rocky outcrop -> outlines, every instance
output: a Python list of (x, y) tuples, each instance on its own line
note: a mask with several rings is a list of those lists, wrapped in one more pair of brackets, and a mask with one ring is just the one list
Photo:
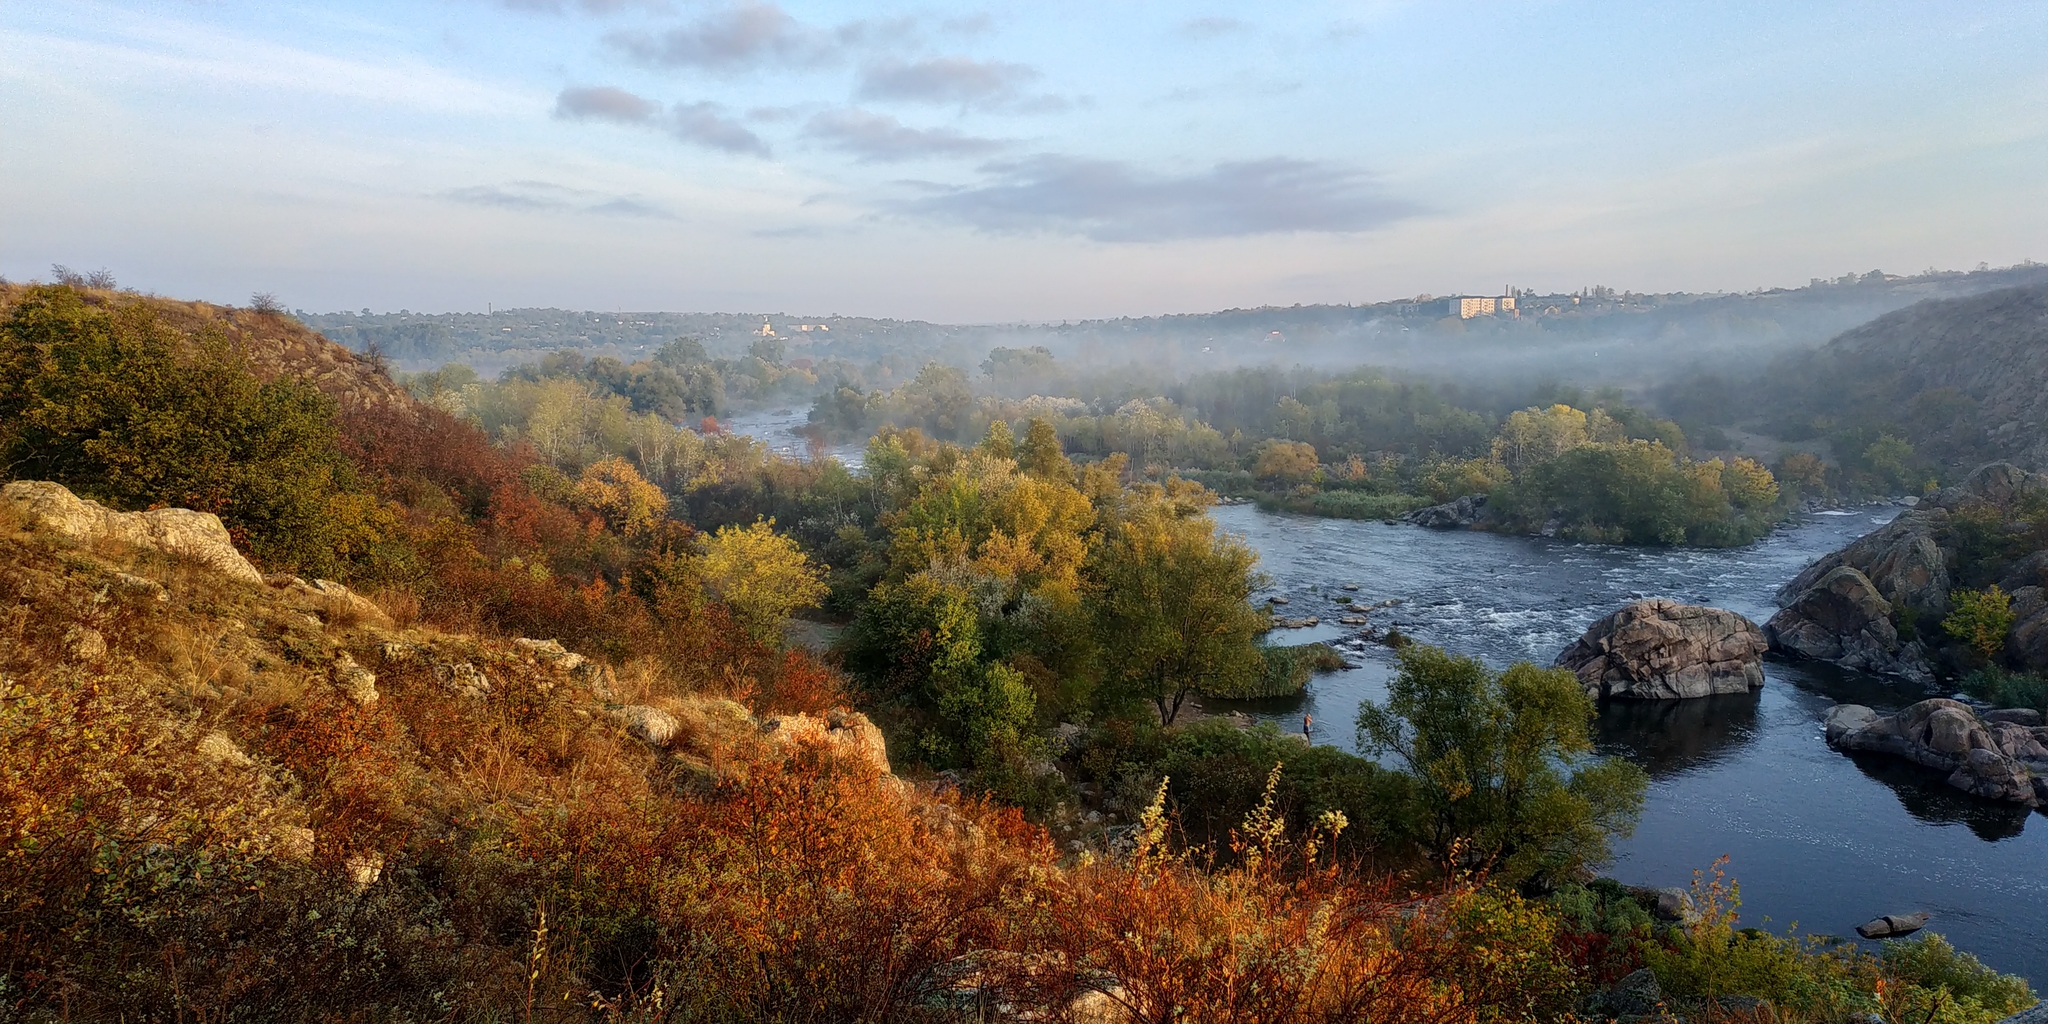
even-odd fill
[(1960, 701), (1936, 698), (1917, 703), (1891, 715), (1881, 715), (1861, 705), (1840, 705), (1830, 710), (1824, 725), (1827, 742), (1836, 749), (1887, 754), (1950, 773), (1947, 780), (1950, 786), (1987, 799), (2037, 806), (2048, 804), (2048, 727), (2024, 725), (2002, 716), (1986, 722)]
[(762, 722), (760, 728), (773, 741), (786, 744), (804, 742), (819, 743), (864, 763), (883, 776), (891, 773), (884, 737), (879, 728), (863, 714), (845, 710), (834, 710), (821, 715), (796, 714), (770, 718)]
[(1592, 625), (1581, 638), (1557, 657), (1556, 666), (1573, 670), (1590, 696), (1597, 698), (1652, 699), (1683, 699), (1722, 693), (1743, 693), (1763, 686), (1761, 658), (1768, 646), (1761, 630), (1753, 622), (1733, 612), (1661, 599), (1649, 599), (1630, 604)]
[(1454, 529), (1471, 528), (1483, 518), (1488, 496), (1481, 494), (1474, 494), (1461, 497), (1450, 502), (1423, 508), (1410, 513), (1403, 517), (1404, 521), (1416, 525), (1439, 529)]
[(1913, 642), (1902, 642), (1893, 619), (1894, 607), (1867, 576), (1851, 566), (1837, 565), (1802, 591), (1766, 623), (1764, 632), (1770, 647), (1782, 653), (1834, 663), (1857, 670), (1931, 683), (1934, 677), (1922, 647)]
[[(1954, 577), (1959, 542), (1957, 510), (1989, 506), (2011, 510), (2048, 494), (2048, 475), (2029, 472), (2007, 463), (1992, 463), (1978, 468), (1959, 484), (1918, 503), (1882, 527), (1808, 566), (1778, 593), (1779, 612), (1765, 627), (1774, 649), (1786, 654), (1831, 662), (1855, 669), (1931, 684), (1934, 674), (1927, 640), (1901, 634), (1901, 624), (1939, 644), (1938, 624), (1950, 611), (1949, 593), (1962, 583)], [(2048, 553), (2039, 551), (2003, 567), (1992, 576), (2012, 598), (2017, 622), (2009, 637), (2007, 655), (2012, 661), (2035, 671), (2048, 669)]]
[(260, 584), (262, 576), (234, 546), (230, 535), (216, 515), (185, 509), (158, 509), (142, 512), (117, 512), (90, 500), (79, 498), (61, 484), (39, 481), (13, 481), (0, 488), (0, 500), (12, 505), (33, 527), (89, 543), (108, 540), (193, 561), (232, 578)]

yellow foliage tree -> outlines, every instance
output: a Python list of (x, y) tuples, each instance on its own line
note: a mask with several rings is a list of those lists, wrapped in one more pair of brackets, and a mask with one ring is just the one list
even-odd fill
[(1290, 485), (1305, 483), (1313, 479), (1320, 468), (1319, 460), (1315, 448), (1307, 443), (1275, 440), (1267, 443), (1260, 452), (1254, 464), (1253, 475), (1260, 480)]
[(1517, 474), (1529, 466), (1552, 459), (1573, 448), (1592, 443), (1587, 414), (1569, 405), (1557, 404), (1545, 409), (1518, 410), (1508, 417), (1493, 445), (1495, 459)]
[(1732, 505), (1746, 512), (1757, 512), (1770, 508), (1780, 500), (1780, 491), (1776, 479), (1768, 469), (1753, 459), (1737, 456), (1722, 471), (1722, 485)]
[(779, 644), (784, 623), (795, 611), (816, 606), (829, 592), (820, 575), (821, 566), (814, 566), (793, 539), (773, 531), (773, 520), (762, 520), (745, 527), (726, 525), (708, 538), (697, 568), (707, 595), (727, 606), (737, 621), (757, 639), (770, 644)]
[(628, 536), (638, 536), (654, 528), (667, 515), (668, 499), (660, 489), (644, 479), (631, 463), (615, 456), (597, 461), (585, 469), (576, 488), (577, 499), (599, 512), (611, 526)]

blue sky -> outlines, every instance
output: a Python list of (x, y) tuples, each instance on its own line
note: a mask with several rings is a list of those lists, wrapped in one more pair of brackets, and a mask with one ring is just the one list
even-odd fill
[(5, 0), (0, 45), (0, 275), (29, 279), (56, 263), (111, 270), (129, 287), (238, 303), (260, 289), (296, 307), (450, 310), (505, 306), (842, 313), (956, 321), (1041, 320), (1536, 288), (1743, 289), (1879, 268), (1901, 272), (2048, 257), (2048, 5), (2037, 3), (1156, 3), (1107, 0), (972, 6), (694, 0), (449, 0), (307, 4), (229, 0), (108, 4)]

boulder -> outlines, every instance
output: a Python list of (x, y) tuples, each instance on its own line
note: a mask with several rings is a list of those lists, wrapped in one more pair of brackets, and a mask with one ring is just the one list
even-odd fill
[(1882, 916), (1855, 928), (1858, 934), (1867, 939), (1896, 938), (1912, 934), (1924, 928), (1929, 918), (1925, 911), (1911, 914)]
[(359, 706), (367, 707), (376, 703), (380, 697), (375, 685), (377, 676), (356, 662), (349, 654), (343, 653), (335, 661), (332, 668), (334, 682), (344, 695)]
[(1868, 577), (1855, 568), (1838, 564), (1805, 588), (1766, 623), (1763, 631), (1772, 649), (1790, 655), (1834, 663), (1872, 673), (1892, 675), (1923, 683), (1933, 682), (1933, 674), (1919, 646), (1902, 642), (1892, 621), (1893, 607)]
[(2044, 717), (2042, 711), (2031, 709), (2009, 708), (1984, 712), (1979, 717), (1988, 724), (1995, 723), (2007, 723), (2027, 728), (2035, 728), (2044, 725)]
[[(1963, 536), (1956, 513), (1988, 506), (2011, 511), (2048, 493), (2048, 475), (2028, 472), (2005, 462), (1980, 466), (1963, 482), (1915, 504), (1885, 525), (1811, 564), (1780, 590), (1777, 600), (1783, 611), (1772, 619), (1771, 640), (1776, 650), (1927, 684), (1934, 680), (1926, 646), (1875, 624), (1870, 597), (1849, 594), (1843, 570), (1860, 573), (1869, 593), (1886, 605), (1885, 617), (1941, 644), (1939, 623), (1950, 611), (1949, 593), (1958, 582), (1951, 574)], [(2035, 552), (1991, 573), (2012, 597), (2016, 623), (2008, 641), (2008, 657), (2031, 670), (2048, 672), (2048, 552)]]
[(2019, 761), (1994, 749), (1973, 748), (1964, 753), (1962, 765), (1945, 781), (1952, 787), (1981, 798), (2039, 806), (2033, 774)]
[(1419, 509), (1402, 517), (1406, 523), (1437, 529), (1459, 529), (1472, 527), (1483, 517), (1488, 497), (1482, 493), (1460, 497), (1450, 502)]
[(1845, 704), (1830, 710), (1826, 727), (1828, 743), (1837, 749), (1888, 754), (1949, 773), (1946, 782), (1956, 789), (1987, 799), (2038, 806), (2048, 803), (2048, 727), (2030, 727), (2007, 721), (1984, 722), (1968, 706), (1956, 700), (1937, 698), (1919, 702), (1891, 715), (1877, 715), (1869, 708)]
[(761, 723), (760, 730), (777, 743), (792, 743), (806, 740), (820, 743), (865, 763), (882, 775), (888, 775), (891, 771), (884, 738), (879, 728), (863, 714), (845, 710), (833, 710), (822, 715), (794, 714), (767, 719)]
[(346, 586), (335, 581), (319, 579), (308, 582), (297, 577), (287, 577), (287, 582), (291, 590), (320, 601), (322, 617), (330, 622), (340, 619), (344, 621), (371, 622), (388, 628), (393, 624), (381, 607), (354, 592)]
[(1868, 726), (1879, 717), (1873, 709), (1863, 705), (1841, 704), (1830, 709), (1824, 720), (1824, 731), (1827, 743), (1837, 745), (1843, 736)]
[(624, 705), (614, 710), (613, 714), (634, 738), (653, 746), (660, 747), (666, 746), (679, 730), (680, 724), (674, 716), (663, 710), (645, 705)]
[(1581, 1016), (1594, 1020), (1632, 1020), (1659, 1016), (1665, 1008), (1665, 997), (1655, 976), (1648, 968), (1642, 968), (1622, 978), (1610, 989), (1590, 994), (1582, 1000), (1579, 1008)]
[(2035, 602), (2014, 600), (2015, 622), (2007, 638), (2006, 649), (2007, 655), (2031, 671), (2048, 671), (2048, 602), (2040, 602), (2040, 607), (2031, 607)]
[(231, 537), (217, 515), (185, 509), (158, 509), (142, 512), (118, 512), (77, 496), (60, 484), (37, 481), (13, 481), (0, 488), (0, 499), (16, 507), (34, 527), (85, 542), (109, 540), (190, 560), (229, 577), (259, 584), (263, 577), (234, 546)]
[(1681, 699), (1720, 693), (1744, 693), (1763, 686), (1761, 657), (1769, 645), (1756, 624), (1733, 612), (1661, 599), (1650, 599), (1632, 603), (1594, 624), (1555, 660), (1558, 666), (1571, 669), (1594, 698)]

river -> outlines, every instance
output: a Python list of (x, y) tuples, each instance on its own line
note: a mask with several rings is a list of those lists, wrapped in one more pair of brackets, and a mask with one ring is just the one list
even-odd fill
[[(1889, 711), (1929, 696), (1919, 688), (1818, 665), (1772, 660), (1766, 662), (1766, 686), (1754, 694), (1671, 702), (1610, 703), (1598, 720), (1598, 749), (1636, 762), (1652, 777), (1644, 812), (1633, 837), (1619, 841), (1608, 873), (1632, 885), (1682, 885), (1724, 853), (1742, 889), (1744, 924), (1854, 938), (1853, 926), (1884, 914), (1928, 911), (1930, 928), (2000, 970), (2048, 981), (2048, 816), (1972, 798), (1945, 786), (1940, 773), (1884, 757), (1839, 755), (1824, 744), (1821, 723), (1829, 706), (1847, 701)], [(1252, 545), (1290, 617), (1319, 616), (1324, 626), (1274, 633), (1276, 643), (1330, 642), (1356, 667), (1317, 676), (1304, 696), (1280, 701), (1207, 703), (1296, 729), (1311, 714), (1315, 742), (1355, 749), (1355, 716), (1361, 700), (1382, 700), (1394, 666), (1391, 652), (1334, 623), (1356, 604), (1401, 603), (1369, 612), (1373, 624), (1502, 667), (1522, 658), (1546, 665), (1591, 623), (1636, 598), (1665, 597), (1734, 610), (1761, 623), (1774, 611), (1773, 593), (1805, 565), (1889, 520), (1897, 510), (1880, 505), (1847, 513), (1804, 514), (1752, 547), (1718, 550), (1631, 548), (1274, 513), (1238, 504), (1215, 509), (1217, 522)], [(785, 456), (811, 455), (801, 435), (806, 413), (792, 408), (733, 418), (727, 428), (757, 437)], [(815, 452), (858, 467), (863, 446), (850, 443)]]
[[(1853, 926), (1885, 913), (1931, 912), (1930, 928), (2000, 970), (2048, 980), (2048, 817), (1948, 790), (1940, 773), (1888, 759), (1837, 754), (1823, 743), (1821, 720), (1830, 705), (1849, 701), (1888, 711), (1929, 696), (1920, 689), (1811, 664), (1770, 660), (1764, 688), (1755, 694), (1673, 702), (1611, 703), (1597, 724), (1599, 748), (1643, 766), (1653, 780), (1640, 824), (1605, 871), (1632, 885), (1683, 885), (1720, 855), (1730, 855), (1729, 873), (1742, 884), (1744, 924), (1853, 938)], [(1772, 612), (1774, 591), (1812, 560), (1889, 520), (1896, 510), (1880, 506), (1845, 514), (1804, 515), (1754, 546), (1730, 550), (1642, 549), (1269, 513), (1241, 504), (1216, 509), (1217, 521), (1255, 547), (1290, 617), (1320, 616), (1325, 626), (1275, 633), (1275, 642), (1330, 641), (1357, 667), (1318, 676), (1300, 699), (1227, 704), (1294, 730), (1311, 714), (1315, 741), (1353, 749), (1359, 702), (1382, 699), (1394, 665), (1390, 650), (1354, 639), (1355, 629), (1328, 625), (1347, 612), (1340, 595), (1365, 604), (1401, 602), (1369, 613), (1373, 623), (1500, 667), (1524, 658), (1546, 665), (1591, 623), (1636, 598), (1659, 596), (1731, 609), (1762, 623)]]

